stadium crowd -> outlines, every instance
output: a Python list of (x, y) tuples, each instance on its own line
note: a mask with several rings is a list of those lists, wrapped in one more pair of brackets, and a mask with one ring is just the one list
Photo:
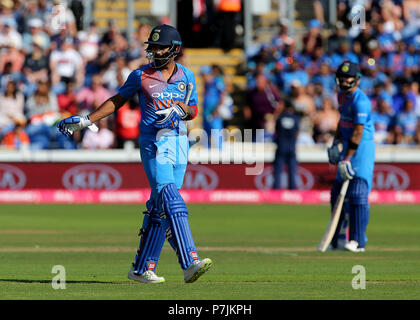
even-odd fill
[[(420, 66), (420, 10), (407, 9), (407, 1), (389, 0), (359, 0), (366, 8), (366, 21), (362, 29), (352, 27), (349, 1), (338, 0), (338, 21), (331, 31), (320, 20), (314, 19), (309, 22), (306, 34), (300, 40), (290, 35), (287, 21), (281, 23), (279, 32), (270, 43), (265, 43), (252, 53), (247, 52), (247, 90), (243, 93), (246, 104), (238, 106), (241, 112), (233, 114), (232, 85), (223, 75), (223, 71), (219, 66), (205, 67), (200, 72), (205, 87), (202, 113), (204, 130), (221, 129), (234, 117), (242, 117), (244, 128), (265, 129), (265, 136), (256, 136), (257, 140), (273, 141), (275, 132), (275, 120), (290, 105), (300, 117), (298, 144), (328, 143), (333, 136), (338, 119), (334, 73), (337, 66), (345, 59), (360, 63), (363, 75), (359, 86), (371, 97), (374, 112), (377, 143), (418, 145), (420, 141)], [(124, 83), (130, 71), (145, 63), (144, 44), (152, 28), (144, 23), (127, 39), (111, 20), (105, 32), (100, 32), (93, 21), (85, 31), (81, 22), (80, 1), (71, 1), (71, 7), (59, 0), (0, 0), (0, 141), (2, 147), (16, 149), (26, 146), (31, 149), (122, 148), (127, 140), (137, 146), (138, 126), (141, 118), (137, 100), (131, 100), (114, 115), (98, 124), (100, 129), (97, 134), (85, 130), (69, 139), (58, 133), (55, 124), (61, 119), (74, 114), (84, 115), (97, 107), (110, 96)], [(61, 18), (58, 27), (55, 19), (59, 13)], [(56, 11), (64, 6), (65, 14)], [(302, 42), (302, 49), (297, 49)]]
[[(336, 68), (346, 59), (360, 64), (362, 73), (360, 88), (366, 92), (372, 101), (374, 122), (376, 131), (374, 140), (379, 144), (420, 145), (420, 94), (419, 90), (420, 76), (420, 5), (414, 1), (389, 0), (377, 1), (373, 0), (347, 1), (338, 0), (338, 20), (329, 33), (319, 19), (311, 19), (301, 40), (302, 50), (297, 50), (298, 40), (290, 35), (287, 21), (281, 23), (280, 30), (270, 43), (263, 43), (258, 49), (248, 53), (248, 104), (243, 111), (252, 128), (266, 128), (265, 139), (273, 140), (275, 119), (287, 103), (291, 104), (300, 118), (300, 128), (297, 144), (329, 143), (334, 135), (338, 119), (335, 77)], [(355, 16), (360, 10), (351, 11), (350, 2), (365, 8), (365, 20), (353, 25)]]

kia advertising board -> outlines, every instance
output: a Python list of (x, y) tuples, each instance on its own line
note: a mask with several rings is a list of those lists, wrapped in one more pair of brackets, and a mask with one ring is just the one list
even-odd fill
[[(0, 164), (0, 190), (50, 189), (87, 190), (116, 190), (148, 188), (147, 178), (140, 163), (90, 163), (86, 164), (74, 163), (34, 163), (16, 162), (14, 163)], [(198, 165), (189, 164), (185, 175), (183, 189), (192, 190), (242, 189), (267, 190), (271, 189), (273, 182), (273, 170), (270, 164), (265, 164), (264, 169), (260, 175), (246, 175), (244, 170), (248, 167), (244, 164)], [(420, 190), (420, 163), (396, 163), (388, 164), (380, 163), (375, 166), (373, 185), (373, 190)], [(330, 188), (334, 180), (336, 167), (323, 163), (303, 163), (299, 165), (297, 181), (300, 190), (325, 190)], [(283, 186), (287, 186), (287, 175), (284, 171), (281, 178)]]

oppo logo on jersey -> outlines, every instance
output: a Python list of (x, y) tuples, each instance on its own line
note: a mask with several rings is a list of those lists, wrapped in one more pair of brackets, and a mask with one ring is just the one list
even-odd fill
[(162, 93), (155, 92), (150, 95), (154, 98), (167, 99), (184, 99), (186, 95), (178, 93), (174, 92), (160, 92)]

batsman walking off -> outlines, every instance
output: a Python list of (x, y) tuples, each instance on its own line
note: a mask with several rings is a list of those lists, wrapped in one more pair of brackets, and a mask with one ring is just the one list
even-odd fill
[[(331, 191), (331, 206), (333, 207), (344, 181), (350, 180), (347, 193), (349, 216), (349, 242), (345, 243), (344, 249), (354, 252), (365, 252), (365, 234), (369, 219), (369, 209), (368, 196), (371, 190), (375, 158), (374, 127), (371, 111), (371, 104), (369, 99), (363, 91), (358, 87), (361, 76), (359, 65), (345, 60), (338, 68), (336, 74), (336, 81), (339, 87), (338, 98), (340, 118), (332, 146), (328, 150), (328, 157), (331, 164), (338, 165), (337, 175)], [(337, 240), (344, 217), (342, 213), (331, 244), (333, 248), (337, 248)]]
[(74, 116), (62, 120), (58, 125), (60, 131), (67, 135), (90, 126), (95, 122), (118, 110), (134, 95), (138, 94), (141, 111), (140, 136), (139, 141), (141, 158), (151, 189), (150, 199), (146, 202), (146, 209), (140, 233), (141, 237), (138, 251), (128, 275), (129, 279), (145, 283), (160, 283), (166, 280), (156, 275), (156, 269), (161, 251), (166, 238), (177, 254), (179, 263), (184, 272), (184, 282), (189, 283), (194, 282), (211, 267), (212, 261), (208, 258), (200, 260), (194, 243), (188, 220), (188, 210), (179, 190), (182, 186), (188, 160), (189, 146), (185, 122), (196, 117), (198, 101), (194, 74), (189, 69), (173, 61), (179, 52), (182, 43), (180, 35), (174, 27), (167, 25), (160, 25), (153, 28), (147, 42), (146, 55), (150, 63), (131, 72), (127, 80), (114, 96), (105, 101), (100, 107), (86, 117)]

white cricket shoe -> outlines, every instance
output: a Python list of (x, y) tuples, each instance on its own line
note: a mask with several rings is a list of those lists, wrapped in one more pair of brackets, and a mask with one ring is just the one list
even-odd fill
[(354, 252), (365, 252), (365, 248), (359, 248), (358, 246), (358, 242), (354, 240), (350, 240), (352, 241), (346, 243), (344, 247), (347, 250)]
[(138, 274), (133, 271), (135, 270), (130, 270), (128, 274), (128, 278), (132, 280), (137, 281), (143, 283), (161, 283), (165, 282), (165, 281), (164, 277), (158, 277), (152, 270), (148, 270), (143, 273), (142, 275), (138, 275)]
[(187, 283), (192, 283), (196, 281), (199, 277), (209, 270), (212, 265), (213, 264), (211, 259), (207, 258), (206, 258), (202, 260), (194, 260), (192, 263), (189, 268), (184, 271), (184, 281)]

